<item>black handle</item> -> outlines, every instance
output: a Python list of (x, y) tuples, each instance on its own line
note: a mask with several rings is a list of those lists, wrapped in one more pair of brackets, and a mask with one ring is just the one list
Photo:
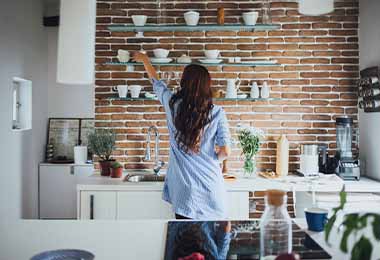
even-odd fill
[(90, 219), (93, 220), (94, 218), (94, 195), (90, 195)]

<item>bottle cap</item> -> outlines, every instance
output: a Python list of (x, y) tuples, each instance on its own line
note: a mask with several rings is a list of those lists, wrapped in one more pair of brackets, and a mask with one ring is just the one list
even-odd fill
[(267, 200), (269, 205), (277, 206), (281, 206), (284, 202), (284, 197), (286, 194), (284, 191), (280, 190), (267, 190), (266, 192)]

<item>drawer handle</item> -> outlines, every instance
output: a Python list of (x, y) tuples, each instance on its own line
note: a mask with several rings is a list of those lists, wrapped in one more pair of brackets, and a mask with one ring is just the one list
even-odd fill
[(90, 195), (90, 219), (93, 220), (94, 218), (94, 195)]
[(73, 175), (75, 174), (75, 171), (74, 166), (70, 166), (70, 174)]

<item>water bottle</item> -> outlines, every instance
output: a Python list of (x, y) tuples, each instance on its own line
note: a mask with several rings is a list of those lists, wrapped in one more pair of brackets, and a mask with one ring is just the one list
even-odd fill
[(284, 254), (290, 254), (292, 251), (292, 222), (287, 210), (287, 197), (285, 191), (275, 190), (267, 190), (265, 198), (265, 210), (260, 220), (260, 260), (274, 260), (278, 256)]

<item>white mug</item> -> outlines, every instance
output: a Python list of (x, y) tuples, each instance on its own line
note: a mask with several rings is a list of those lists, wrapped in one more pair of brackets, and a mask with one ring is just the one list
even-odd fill
[(117, 90), (120, 98), (126, 98), (127, 96), (128, 90), (128, 86), (126, 85), (119, 85), (118, 87), (117, 85)]
[(120, 62), (128, 62), (130, 58), (130, 54), (129, 51), (120, 49), (119, 48), (117, 57)]
[(132, 85), (130, 86), (129, 86), (132, 99), (133, 98), (139, 98), (141, 89), (142, 89), (142, 86), (138, 85)]

